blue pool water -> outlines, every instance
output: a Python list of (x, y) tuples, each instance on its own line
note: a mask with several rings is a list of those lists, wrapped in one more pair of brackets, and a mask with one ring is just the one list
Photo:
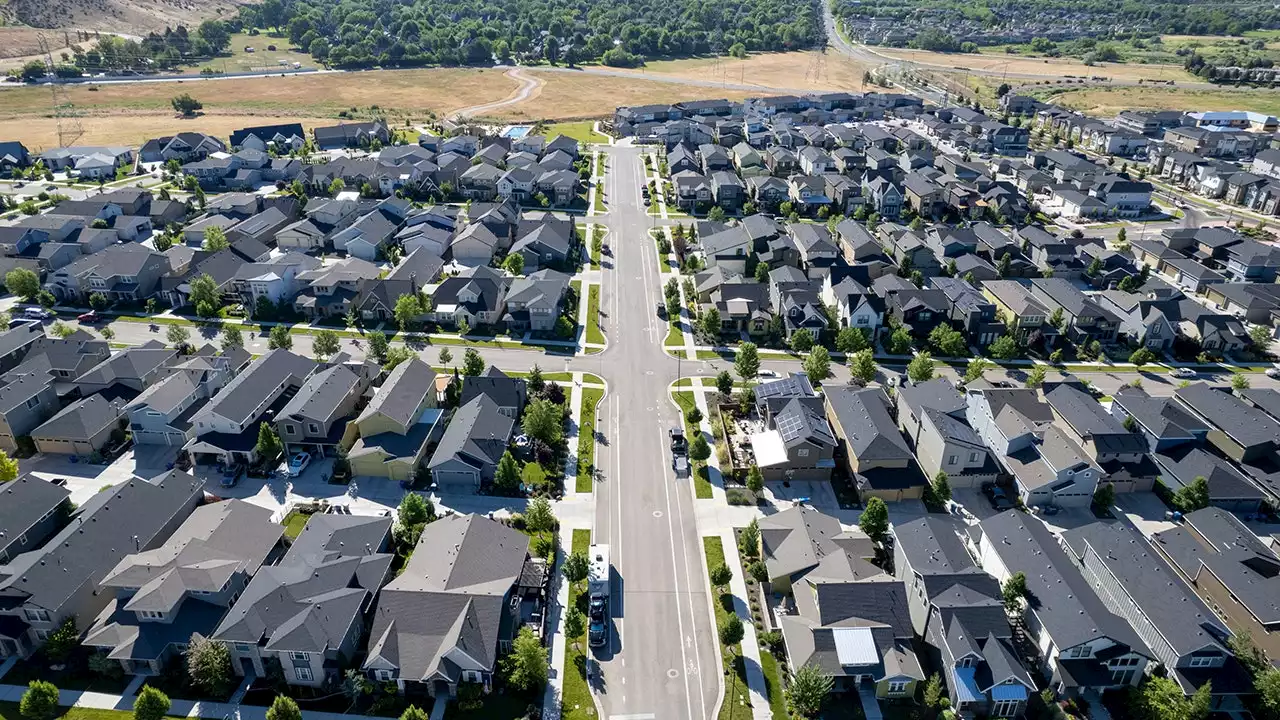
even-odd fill
[(514, 139), (522, 138), (532, 130), (532, 126), (510, 126), (503, 131), (502, 136)]

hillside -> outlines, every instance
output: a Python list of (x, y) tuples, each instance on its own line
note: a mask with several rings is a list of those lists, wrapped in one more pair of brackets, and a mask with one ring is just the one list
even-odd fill
[(244, 0), (0, 0), (0, 17), (6, 25), (25, 25), (34, 28), (68, 28), (102, 31), (137, 36), (182, 24), (192, 27), (209, 18), (231, 18), (240, 6), (250, 4)]

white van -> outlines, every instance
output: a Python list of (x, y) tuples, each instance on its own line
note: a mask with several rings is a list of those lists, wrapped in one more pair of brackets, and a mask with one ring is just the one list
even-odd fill
[(29, 307), (24, 309), (23, 313), (24, 317), (41, 320), (52, 317), (52, 313), (44, 308), (34, 307)]

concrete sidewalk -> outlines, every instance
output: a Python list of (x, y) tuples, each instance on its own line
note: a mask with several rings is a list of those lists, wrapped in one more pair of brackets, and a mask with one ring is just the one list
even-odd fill
[[(729, 589), (734, 597), (734, 612), (743, 623), (744, 635), (740, 645), (745, 664), (746, 676), (749, 692), (749, 699), (754, 720), (772, 720), (772, 712), (768, 698), (768, 691), (760, 661), (760, 651), (755, 629), (748, 607), (749, 596), (745, 580), (742, 576), (740, 560), (733, 528), (726, 528), (721, 531), (720, 535), (726, 563), (733, 573)], [(723, 703), (737, 702), (737, 698), (729, 698), (727, 690)], [(781, 688), (774, 688), (780, 692)]]

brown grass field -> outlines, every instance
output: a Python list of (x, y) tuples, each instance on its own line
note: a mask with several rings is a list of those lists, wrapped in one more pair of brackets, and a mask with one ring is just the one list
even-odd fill
[(585, 73), (538, 72), (535, 68), (525, 72), (544, 81), (543, 86), (524, 102), (499, 109), (485, 116), (508, 121), (555, 120), (570, 120), (603, 117), (612, 113), (617, 106), (675, 102), (694, 99), (723, 98), (739, 100), (753, 94), (739, 91), (724, 91), (713, 88), (686, 85), (635, 78), (610, 76)]
[(888, 48), (875, 48), (875, 52), (889, 57), (936, 66), (927, 69), (974, 69), (1025, 76), (1033, 75), (1048, 78), (1055, 78), (1070, 75), (1078, 77), (1100, 76), (1124, 80), (1150, 79), (1155, 80), (1196, 81), (1195, 77), (1184, 71), (1180, 66), (1113, 63), (1100, 63), (1094, 66), (1088, 66), (1077, 60), (1065, 58), (1025, 58), (1014, 56), (929, 52)]
[(1247, 90), (1219, 89), (1209, 90), (1147, 87), (1143, 88), (1119, 88), (1071, 91), (1053, 96), (1052, 101), (1059, 105), (1079, 110), (1097, 117), (1110, 117), (1123, 110), (1136, 109), (1208, 110), (1250, 110), (1271, 114), (1280, 114), (1280, 94), (1272, 90)]
[(757, 85), (764, 91), (788, 88), (809, 91), (862, 91), (862, 74), (870, 67), (857, 62), (838, 52), (820, 53), (809, 51), (755, 54), (741, 60), (729, 57), (717, 58), (701, 58), (647, 63), (644, 68), (631, 71), (641, 76), (650, 75), (666, 76), (704, 81), (721, 82), (733, 85)]

